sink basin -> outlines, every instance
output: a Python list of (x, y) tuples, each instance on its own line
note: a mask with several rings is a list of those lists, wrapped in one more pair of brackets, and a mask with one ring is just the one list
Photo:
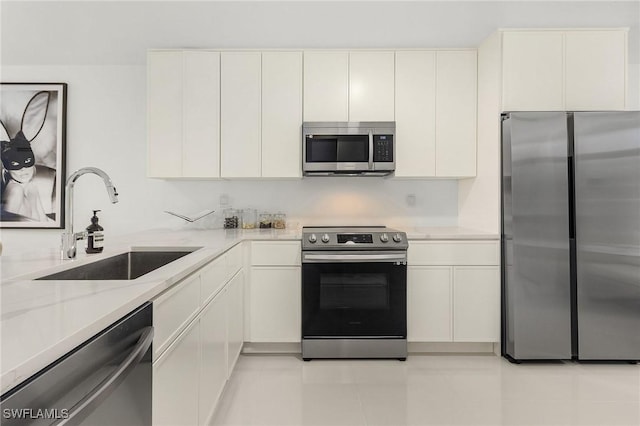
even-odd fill
[(35, 280), (132, 280), (159, 268), (185, 256), (198, 249), (196, 248), (167, 251), (132, 251), (113, 256), (108, 258), (49, 275), (38, 278)]

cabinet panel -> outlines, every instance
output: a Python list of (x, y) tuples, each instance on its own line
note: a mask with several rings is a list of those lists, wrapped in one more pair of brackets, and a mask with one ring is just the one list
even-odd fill
[(250, 333), (249, 340), (253, 342), (301, 342), (301, 273), (299, 267), (252, 267), (250, 287)]
[(386, 52), (350, 52), (349, 57), (349, 121), (394, 121), (394, 51)]
[(349, 99), (349, 52), (313, 51), (304, 53), (304, 104), (303, 111), (304, 121), (349, 121), (348, 111)]
[(415, 267), (408, 267), (407, 276), (407, 314), (408, 318), (407, 325), (408, 341), (431, 342), (429, 341), (444, 342), (452, 341), (452, 336), (451, 267)]
[(196, 315), (200, 307), (200, 275), (195, 275), (178, 284), (173, 288), (169, 290), (153, 301), (154, 343), (153, 359), (155, 360), (167, 347), (175, 338), (178, 334)]
[(409, 265), (499, 265), (499, 241), (410, 241), (407, 255)]
[(453, 302), (454, 341), (467, 342), (496, 342), (500, 340), (500, 271), (498, 266), (489, 266), (485, 267), (454, 267)]
[(260, 177), (261, 171), (261, 52), (222, 52), (221, 57), (221, 177)]
[(503, 111), (541, 111), (564, 110), (563, 81), (563, 32), (546, 31), (542, 32), (513, 31), (503, 33)]
[(566, 69), (565, 78), (566, 110), (623, 110), (625, 106), (626, 80), (625, 72), (626, 64), (626, 31), (570, 31), (565, 34), (565, 63)]
[(477, 83), (477, 56), (476, 51), (437, 52), (436, 82), (436, 175), (440, 177), (471, 177), (476, 175), (476, 137)]
[(226, 315), (228, 299), (228, 291), (226, 288), (214, 298), (204, 309), (200, 317), (201, 337), (201, 345), (200, 349), (201, 363), (199, 378), (199, 405), (198, 416), (200, 425), (206, 424), (213, 414), (216, 404), (228, 377), (227, 365), (227, 320)]
[(263, 52), (262, 57), (262, 177), (301, 177), (301, 143), (302, 105), (302, 52)]
[(147, 58), (147, 176), (152, 177), (180, 177), (182, 173), (182, 89), (183, 59), (181, 52), (170, 52), (159, 51), (148, 53)]
[(228, 347), (227, 345), (228, 375), (230, 376), (233, 369), (242, 349), (244, 338), (244, 274), (241, 270), (229, 283), (227, 289), (227, 338)]
[(243, 243), (239, 243), (229, 250), (225, 255), (227, 259), (227, 269), (226, 280), (228, 280), (240, 270), (243, 266)]
[(396, 143), (396, 177), (406, 177), (435, 176), (436, 164), (436, 125), (435, 121), (436, 115), (436, 76), (435, 71), (436, 53), (427, 51), (397, 51), (395, 61), (395, 99)]
[(199, 321), (194, 321), (177, 339), (162, 356), (153, 365), (152, 402), (153, 425), (182, 426), (192, 426), (198, 423), (199, 415), (198, 410), (199, 404), (200, 344), (200, 332)]
[(223, 255), (215, 259), (203, 268), (201, 275), (201, 306), (203, 306), (223, 287), (227, 280), (227, 255), (223, 253)]
[(251, 264), (258, 266), (268, 266), (272, 265), (289, 266), (301, 265), (301, 241), (251, 241)]
[(182, 177), (219, 177), (220, 123), (220, 54), (216, 52), (206, 52), (188, 51), (183, 53), (184, 57), (184, 96), (183, 123), (184, 127), (182, 153), (183, 162)]

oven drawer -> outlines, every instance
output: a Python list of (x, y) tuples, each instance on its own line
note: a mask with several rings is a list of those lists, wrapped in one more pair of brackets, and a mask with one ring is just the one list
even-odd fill
[(452, 265), (499, 265), (499, 258), (500, 254), (499, 241), (409, 241), (408, 258), (408, 264), (414, 266), (420, 265), (429, 266)]
[(299, 266), (301, 262), (300, 260), (301, 254), (301, 245), (300, 241), (251, 241), (251, 266)]

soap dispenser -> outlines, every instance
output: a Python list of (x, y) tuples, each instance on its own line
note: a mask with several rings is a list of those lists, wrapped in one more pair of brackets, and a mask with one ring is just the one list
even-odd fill
[(101, 210), (93, 210), (93, 217), (91, 217), (91, 224), (86, 228), (87, 234), (87, 242), (86, 253), (99, 253), (103, 251), (104, 237), (104, 228), (98, 224), (98, 220), (97, 213)]

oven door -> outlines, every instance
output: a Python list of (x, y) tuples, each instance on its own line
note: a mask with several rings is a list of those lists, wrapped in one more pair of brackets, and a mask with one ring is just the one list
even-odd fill
[(406, 253), (378, 252), (355, 253), (351, 252), (304, 252), (302, 268), (302, 338), (406, 338)]

